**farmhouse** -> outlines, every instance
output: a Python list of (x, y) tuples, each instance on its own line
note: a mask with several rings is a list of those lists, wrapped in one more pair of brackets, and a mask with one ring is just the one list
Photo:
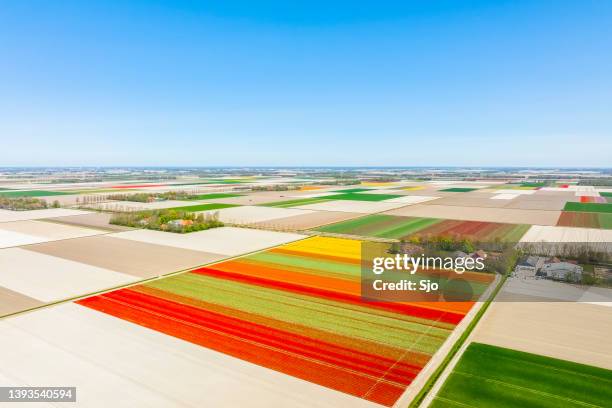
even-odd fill
[(575, 281), (579, 281), (582, 276), (583, 268), (580, 266), (572, 263), (566, 262), (555, 262), (551, 263), (546, 263), (541, 269), (541, 273), (547, 277), (551, 279), (570, 280)]
[(516, 265), (515, 272), (520, 272), (524, 274), (535, 274), (541, 269), (545, 262), (547, 258), (536, 256), (529, 256), (524, 260), (520, 262)]

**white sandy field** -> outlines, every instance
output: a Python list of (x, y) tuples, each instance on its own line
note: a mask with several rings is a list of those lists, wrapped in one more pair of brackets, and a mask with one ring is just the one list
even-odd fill
[(67, 239), (98, 235), (105, 232), (93, 229), (40, 221), (27, 220), (25, 221), (20, 221), (0, 223), (0, 248), (5, 248), (9, 247)]
[(430, 204), (418, 204), (397, 209), (386, 212), (386, 214), (394, 215), (420, 217), (443, 218), (448, 219), (493, 222), (522, 224), (545, 225), (555, 225), (562, 211), (536, 210), (530, 210), (488, 207), (468, 207), (448, 205), (439, 205), (434, 202)]
[(356, 213), (369, 214), (386, 211), (408, 205), (405, 203), (394, 203), (387, 201), (377, 201), (379, 202), (367, 201), (339, 200), (318, 203), (294, 207), (292, 208), (297, 209), (323, 211), (335, 211)]
[(152, 210), (169, 208), (190, 206), (200, 204), (198, 201), (188, 201), (167, 200), (163, 201), (157, 201), (148, 203), (144, 203), (127, 201), (115, 201), (102, 203), (91, 205), (92, 208), (95, 208), (110, 211), (133, 211)]
[(67, 303), (0, 321), (0, 358), (3, 363), (0, 369), (0, 380), (7, 377), (13, 385), (77, 386), (77, 403), (69, 406), (93, 408), (174, 407), (305, 407), (338, 407), (373, 408), (379, 405), (228, 356), (208, 349), (73, 303)]
[(0, 223), (25, 220), (34, 220), (38, 219), (59, 217), (66, 216), (89, 214), (91, 212), (87, 211), (59, 208), (50, 208), (52, 209), (47, 209), (24, 211), (13, 211), (0, 209)]
[(150, 230), (139, 230), (129, 231), (112, 234), (114, 238), (127, 239), (156, 244), (226, 255), (234, 256), (260, 250), (305, 238), (306, 236), (297, 234), (232, 227), (222, 227), (185, 234), (179, 234)]
[(38, 253), (19, 248), (0, 249), (0, 286), (4, 287), (43, 302), (51, 302), (84, 295), (98, 291), (134, 282), (140, 279), (133, 276), (61, 258)]
[(475, 341), (570, 361), (612, 369), (612, 307), (581, 302), (561, 301), (554, 302), (534, 301), (513, 302), (496, 300), (490, 307), (485, 316), (474, 331), (473, 341)]
[(205, 211), (200, 213), (211, 214), (218, 213), (221, 221), (232, 224), (249, 224), (283, 218), (300, 215), (311, 214), (313, 211), (291, 208), (285, 208), (250, 206), (241, 206)]
[(587, 247), (593, 250), (603, 252), (612, 253), (612, 230), (599, 229), (556, 226), (532, 226), (521, 239), (520, 242), (531, 247), (536, 250), (544, 251), (543, 253), (552, 255), (556, 253), (562, 254), (566, 250), (572, 250), (577, 247)]
[(412, 204), (416, 204), (436, 200), (442, 197), (429, 196), (408, 195), (404, 196), (383, 201), (386, 203), (403, 203), (407, 205)]

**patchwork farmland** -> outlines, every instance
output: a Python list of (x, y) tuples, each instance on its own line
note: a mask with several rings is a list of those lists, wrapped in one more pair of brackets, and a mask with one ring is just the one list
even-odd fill
[(460, 237), (492, 242), (498, 240), (513, 242), (518, 242), (524, 233), (529, 229), (529, 225), (520, 225), (500, 223), (469, 221), (447, 220), (433, 218), (415, 217), (404, 217), (380, 214), (375, 214), (318, 228), (316, 231), (369, 237), (392, 238), (402, 239), (412, 236), (447, 236)]
[(612, 399), (612, 371), (600, 368), (479, 343), (471, 343), (430, 407), (441, 408), (463, 406), (463, 401), (469, 401), (470, 407), (556, 407), (565, 406), (606, 407)]
[[(0, 183), (3, 202), (36, 203), (37, 209), (0, 209), (0, 317), (4, 355), (0, 376), (23, 384), (70, 383), (79, 388), (79, 406), (232, 406), (361, 407), (390, 406), (406, 408), (427, 385), (464, 335), (477, 342), (610, 369), (606, 339), (610, 334), (608, 307), (601, 306), (600, 288), (589, 289), (589, 304), (578, 310), (557, 302), (547, 308), (505, 303), (492, 304), (479, 321), (480, 302), (372, 302), (362, 297), (360, 246), (362, 241), (394, 241), (413, 236), (447, 236), (475, 241), (541, 242), (591, 242), (604, 246), (611, 241), (607, 189), (568, 182), (509, 182), (493, 180), (361, 181), (348, 185), (326, 184), (324, 179), (290, 176), (181, 177), (175, 180), (130, 179), (90, 183)], [(142, 225), (109, 224), (119, 214), (141, 216), (183, 214), (218, 220), (214, 227), (200, 231), (149, 229)], [(474, 296), (494, 289), (489, 282), (502, 280), (494, 274), (463, 273)], [(123, 405), (99, 394), (99, 383), (108, 383), (129, 393)], [(472, 395), (440, 392), (434, 404), (466, 403)], [(529, 294), (538, 295), (539, 285), (552, 281), (522, 282)], [(418, 271), (414, 278), (441, 278), (443, 271)], [(605, 279), (605, 267), (597, 266), (598, 279)], [(56, 200), (61, 208), (49, 208)], [(189, 218), (175, 222), (188, 224)]]
[(80, 304), (235, 357), (383, 405), (390, 406), (395, 402), (470, 309), (471, 303), (425, 304), (365, 303), (360, 299), (360, 241), (316, 237), (288, 244), (263, 252), (210, 266), (179, 275), (81, 300)]

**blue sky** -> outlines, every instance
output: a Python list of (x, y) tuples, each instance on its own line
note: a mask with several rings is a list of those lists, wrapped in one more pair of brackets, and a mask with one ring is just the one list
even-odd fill
[(432, 165), (485, 166), (611, 166), (612, 153), (612, 2), (600, 1), (283, 1), (6, 1), (0, 6), (0, 133), (3, 143), (0, 165), (216, 165), (364, 165), (409, 166)]

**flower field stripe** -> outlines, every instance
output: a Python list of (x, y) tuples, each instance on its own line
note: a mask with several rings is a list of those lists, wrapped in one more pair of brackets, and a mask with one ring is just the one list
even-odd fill
[(557, 223), (557, 226), (579, 227), (586, 228), (591, 228), (612, 229), (612, 214), (591, 212), (583, 212), (563, 211)]
[(349, 349), (358, 354), (362, 352), (379, 355), (397, 362), (407, 353), (410, 363), (405, 364), (418, 371), (429, 359), (428, 354), (411, 351), (355, 337), (347, 336), (296, 323), (289, 323), (282, 320), (271, 318), (258, 314), (240, 310), (222, 305), (182, 296), (151, 287), (140, 286), (131, 289), (138, 292), (215, 312), (235, 317), (247, 321), (256, 323), (299, 335), (306, 336), (316, 341), (327, 342)]
[(274, 250), (286, 250), (300, 252), (309, 255), (325, 255), (331, 257), (330, 259), (336, 258), (341, 259), (349, 259), (361, 262), (361, 241), (341, 238), (313, 237), (306, 240), (298, 241), (286, 244)]
[(435, 218), (407, 217), (378, 214), (373, 216), (367, 216), (354, 220), (347, 221), (325, 226), (315, 230), (323, 232), (343, 233), (351, 235), (401, 239), (416, 235), (442, 235), (461, 236), (482, 241), (493, 241), (497, 239), (510, 242), (519, 240), (529, 230), (529, 225), (457, 220), (448, 220)]
[[(244, 283), (293, 292), (295, 293), (319, 297), (356, 304), (363, 304), (360, 294), (351, 294), (286, 282), (282, 282), (269, 279), (247, 276), (240, 273), (232, 272), (225, 272), (218, 269), (208, 268), (200, 268), (191, 273), (233, 280)], [(438, 320), (449, 323), (458, 324), (462, 319), (464, 315), (456, 313), (443, 312), (423, 307), (415, 306), (407, 304), (384, 302), (367, 303), (368, 307), (398, 312), (420, 317), (427, 319)]]
[(253, 262), (270, 263), (289, 268), (294, 268), (307, 269), (311, 271), (322, 271), (345, 276), (360, 277), (361, 269), (361, 265), (352, 261), (348, 262), (344, 262), (333, 260), (320, 259), (317, 257), (308, 257), (301, 254), (292, 255), (274, 251), (268, 251), (239, 259), (242, 262)]
[(376, 214), (372, 215), (369, 215), (350, 220), (340, 222), (324, 226), (316, 229), (319, 231), (334, 233), (342, 233), (348, 230), (355, 230), (362, 226), (366, 226), (392, 218), (392, 216), (380, 214)]
[(384, 238), (403, 238), (419, 231), (437, 224), (444, 220), (433, 218), (414, 218), (407, 220), (402, 220), (393, 227), (376, 231), (374, 236)]
[(358, 370), (374, 378), (380, 378), (382, 374), (393, 370), (389, 380), (401, 384), (407, 384), (406, 378), (412, 379), (421, 367), (416, 367), (380, 356), (376, 356), (323, 341), (315, 341), (307, 336), (302, 336), (246, 321), (200, 308), (189, 306), (128, 290), (121, 292), (116, 292), (108, 296), (108, 298), (141, 310), (145, 307), (148, 313), (165, 316), (170, 319), (183, 321), (192, 325), (219, 331), (231, 336), (236, 336), (248, 342), (253, 342), (268, 347), (280, 349), (312, 359), (317, 359), (327, 363), (345, 367), (349, 370)]
[[(454, 326), (448, 323), (431, 321), (413, 316), (408, 316), (358, 305), (347, 304), (323, 299), (313, 299), (307, 296), (297, 296), (274, 290), (246, 285), (202, 276), (194, 275), (162, 285), (148, 285), (180, 295), (219, 304), (236, 309), (265, 316), (290, 323), (310, 326), (329, 331), (401, 348), (406, 348), (412, 345), (411, 336), (428, 331), (428, 335), (418, 345), (410, 348), (415, 351), (426, 353), (436, 349), (451, 331)], [(196, 282), (207, 282), (208, 286), (193, 287)]]
[[(79, 304), (242, 360), (386, 406), (393, 405), (471, 309), (472, 302), (365, 302), (361, 296), (361, 241), (317, 236), (271, 249), (81, 300)], [(467, 273), (462, 276), (479, 291), (489, 283), (490, 276), (474, 273)], [(397, 222), (396, 217), (377, 218), (389, 229)], [(417, 271), (424, 276), (443, 275), (449, 271)]]
[[(171, 315), (181, 311), (164, 309), (158, 312), (149, 311), (148, 306), (139, 307), (124, 301), (110, 298), (106, 294), (87, 301), (80, 301), (83, 305), (97, 309), (118, 317), (226, 354), (309, 381), (360, 397), (369, 389), (378, 382), (378, 378), (362, 372), (308, 357), (279, 348), (266, 345), (228, 333), (223, 326), (213, 327), (205, 327), (198, 318), (195, 324), (189, 320), (190, 315), (184, 312), (177, 317)], [(372, 401), (389, 406), (400, 396), (407, 384), (383, 380), (384, 392), (370, 397)]]
[(362, 261), (358, 258), (346, 258), (342, 256), (329, 255), (324, 252), (313, 253), (309, 253), (302, 251), (293, 249), (285, 248), (274, 248), (269, 252), (284, 254), (300, 256), (304, 256), (304, 254), (309, 254), (314, 258), (322, 260), (337, 261), (355, 264), (356, 265), (360, 265)]

